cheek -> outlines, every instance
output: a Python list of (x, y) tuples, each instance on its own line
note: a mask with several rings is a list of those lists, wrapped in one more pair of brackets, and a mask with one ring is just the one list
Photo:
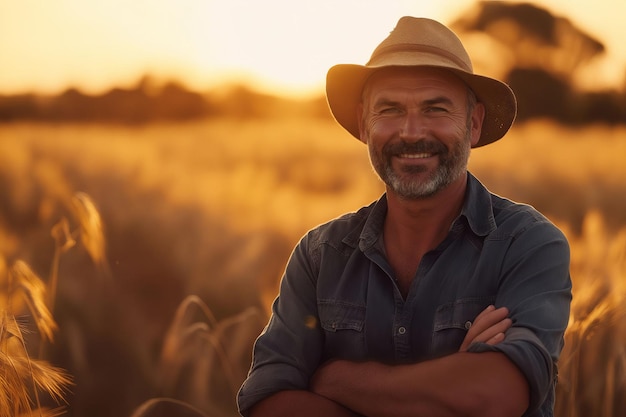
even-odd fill
[(371, 118), (366, 121), (365, 125), (365, 129), (367, 134), (370, 138), (376, 138), (388, 136), (392, 135), (396, 132), (398, 128), (392, 121), (388, 119), (375, 118)]
[(465, 119), (460, 117), (456, 117), (452, 118), (444, 118), (440, 119), (434, 124), (432, 126), (432, 130), (438, 132), (441, 137), (445, 137), (450, 138), (454, 140), (458, 140), (460, 138), (465, 138), (468, 129), (467, 124)]

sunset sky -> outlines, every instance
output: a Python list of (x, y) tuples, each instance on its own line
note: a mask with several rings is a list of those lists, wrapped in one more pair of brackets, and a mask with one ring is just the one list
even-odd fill
[[(105, 0), (0, 0), (0, 94), (13, 94), (29, 91), (56, 93), (70, 86), (75, 86), (86, 92), (97, 93), (114, 86), (130, 87), (144, 74), (149, 73), (164, 78), (177, 78), (192, 88), (205, 89), (238, 78), (250, 79), (261, 89), (295, 94), (311, 92), (322, 87), (327, 69), (337, 63), (365, 63), (374, 47), (385, 37), (401, 15), (425, 16), (448, 22), (469, 8), (476, 0)], [(622, 85), (626, 66), (626, 29), (622, 21), (626, 7), (623, 0), (543, 0), (531, 2), (570, 19), (578, 26), (604, 43), (609, 55), (594, 77), (616, 87)]]

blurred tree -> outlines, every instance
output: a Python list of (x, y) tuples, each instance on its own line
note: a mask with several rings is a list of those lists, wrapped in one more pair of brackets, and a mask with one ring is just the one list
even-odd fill
[(545, 71), (538, 69), (534, 69), (514, 68), (509, 74), (507, 81), (516, 94), (518, 102), (518, 120), (524, 120), (535, 117), (547, 117), (563, 121), (568, 120), (570, 112), (568, 108), (568, 103), (570, 102), (571, 92), (568, 84), (561, 79)]
[(501, 71), (492, 75), (504, 79), (516, 93), (518, 100), (518, 121), (536, 117), (550, 117), (563, 123), (574, 124), (600, 122), (613, 124), (626, 122), (625, 97), (616, 91), (592, 92), (576, 92), (573, 86), (576, 75), (580, 69), (606, 52), (604, 45), (568, 20), (535, 5), (527, 3), (513, 3), (501, 1), (481, 1), (451, 24), (452, 28), (465, 38), (471, 55), (478, 57), (479, 65), (485, 60), (490, 62), (482, 64)]
[(604, 52), (605, 48), (602, 43), (581, 30), (566, 18), (555, 16), (551, 12), (529, 3), (513, 3), (501, 1), (483, 1), (476, 4), (472, 10), (452, 23), (452, 27), (459, 32), (479, 31), (488, 35), (507, 48), (513, 57), (512, 66), (519, 68), (535, 68), (544, 70), (550, 73), (570, 79), (576, 70)]
[(0, 122), (11, 121), (29, 117), (39, 117), (38, 99), (34, 94), (29, 93), (25, 94), (21, 94), (10, 96), (0, 95)]

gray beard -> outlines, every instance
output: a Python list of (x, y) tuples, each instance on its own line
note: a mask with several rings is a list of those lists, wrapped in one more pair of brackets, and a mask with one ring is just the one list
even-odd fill
[[(403, 142), (391, 145), (387, 145), (383, 148), (381, 157), (373, 153), (370, 147), (370, 160), (375, 171), (388, 188), (403, 199), (412, 200), (429, 197), (437, 193), (466, 173), (471, 147), (468, 141), (458, 143), (450, 151), (438, 142), (430, 142), (422, 141), (410, 144)], [(401, 173), (395, 172), (392, 167), (392, 157), (402, 153), (412, 153), (414, 152), (435, 152), (440, 160), (440, 164), (432, 175), (424, 181), (416, 181), (410, 178), (410, 174), (424, 172), (422, 167), (405, 168)], [(409, 175), (409, 177), (403, 176), (402, 174)]]

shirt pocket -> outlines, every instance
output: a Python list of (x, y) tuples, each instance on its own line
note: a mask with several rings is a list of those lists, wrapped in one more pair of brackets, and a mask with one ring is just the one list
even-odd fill
[(325, 335), (324, 359), (334, 358), (339, 359), (362, 360), (366, 359), (366, 348), (364, 331), (365, 323), (365, 306), (334, 300), (318, 300), (318, 308), (320, 323)]
[(448, 355), (457, 352), (468, 330), (471, 326), (474, 320), (488, 305), (493, 304), (495, 300), (495, 296), (485, 296), (459, 299), (452, 302), (440, 305), (437, 309), (435, 315), (431, 351), (432, 357), (438, 357)]

